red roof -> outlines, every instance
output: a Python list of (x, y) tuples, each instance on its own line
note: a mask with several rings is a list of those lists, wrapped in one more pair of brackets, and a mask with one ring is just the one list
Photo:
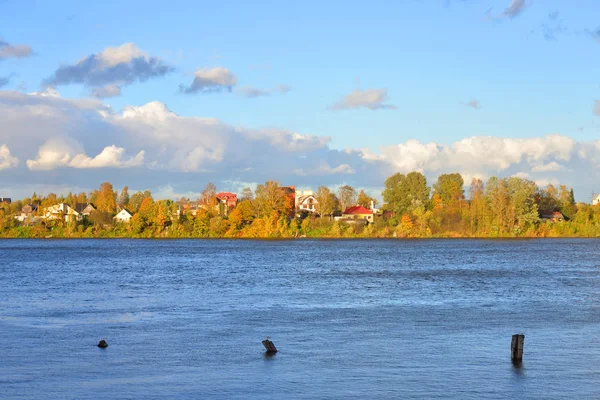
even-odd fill
[(229, 192), (221, 192), (214, 195), (219, 199), (224, 199), (237, 198), (237, 194), (236, 194)]
[(370, 210), (364, 207), (359, 205), (360, 206), (355, 206), (349, 207), (345, 210), (343, 214), (372, 214), (374, 213)]

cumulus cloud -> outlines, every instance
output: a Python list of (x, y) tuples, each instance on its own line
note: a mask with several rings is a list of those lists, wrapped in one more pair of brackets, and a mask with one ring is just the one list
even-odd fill
[(194, 74), (194, 79), (190, 86), (186, 87), (183, 85), (179, 86), (181, 91), (188, 94), (201, 93), (220, 92), (224, 90), (231, 92), (233, 87), (237, 84), (237, 79), (233, 73), (229, 69), (221, 67), (215, 67), (210, 69), (206, 68), (197, 70)]
[(9, 147), (6, 145), (1, 145), (0, 148), (0, 171), (11, 168), (16, 167), (19, 163), (19, 162), (18, 158), (12, 156)]
[(12, 45), (0, 39), (0, 61), (10, 58), (23, 58), (31, 56), (32, 50), (30, 46), (26, 45)]
[(137, 47), (132, 43), (126, 43), (116, 47), (109, 47), (98, 53), (87, 56), (71, 65), (64, 65), (57, 69), (54, 74), (42, 82), (46, 86), (54, 86), (74, 84), (80, 84), (97, 89), (98, 97), (109, 97), (105, 94), (116, 94), (116, 88), (124, 86), (137, 82), (143, 82), (149, 79), (163, 76), (173, 71), (172, 67), (164, 63), (161, 59), (151, 56)]
[(27, 166), (30, 170), (37, 171), (47, 171), (62, 167), (83, 168), (105, 168), (109, 167), (120, 168), (125, 168), (143, 165), (144, 151), (140, 151), (136, 156), (128, 159), (125, 156), (125, 149), (117, 147), (113, 145), (106, 147), (95, 157), (91, 158), (81, 152), (81, 147), (75, 140), (68, 138), (51, 138), (39, 148), (36, 160), (27, 160)]
[(357, 89), (345, 96), (332, 106), (329, 109), (336, 110), (367, 108), (372, 110), (385, 109), (396, 109), (396, 107), (390, 104), (385, 104), (388, 98), (387, 89), (371, 89), (361, 90)]
[(237, 94), (243, 97), (250, 98), (263, 97), (270, 96), (274, 94), (284, 94), (290, 91), (292, 89), (287, 85), (280, 84), (273, 87), (274, 88), (266, 89), (261, 89), (250, 86), (243, 87), (235, 91)]
[[(180, 116), (160, 102), (125, 107), (118, 112), (96, 99), (65, 99), (55, 91), (27, 94), (11, 91), (0, 91), (0, 113), (1, 117), (0, 142), (10, 150), (10, 157), (3, 149), (0, 161), (10, 158), (11, 172), (0, 171), (2, 184), (13, 188), (24, 182), (30, 184), (63, 185), (94, 188), (107, 179), (117, 187), (127, 186), (153, 190), (170, 185), (174, 193), (197, 192), (209, 179), (225, 190), (236, 190), (232, 182), (262, 182), (273, 178), (284, 184), (317, 188), (321, 185), (333, 186), (343, 182), (359, 187), (381, 187), (386, 177), (396, 172), (422, 171), (432, 181), (441, 173), (460, 172), (469, 182), (471, 177), (508, 176), (523, 173), (533, 180), (558, 180), (588, 193), (597, 182), (600, 163), (600, 141), (584, 142), (556, 134), (524, 139), (480, 136), (469, 137), (449, 143), (423, 142), (412, 139), (381, 147), (376, 151), (365, 149), (331, 149), (329, 137), (280, 129), (251, 129), (233, 126), (214, 118)], [(17, 165), (15, 158), (28, 161)]]

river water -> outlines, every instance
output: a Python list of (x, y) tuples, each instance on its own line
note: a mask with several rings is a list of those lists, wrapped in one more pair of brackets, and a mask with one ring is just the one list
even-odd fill
[[(535, 399), (600, 399), (600, 241), (596, 240), (306, 240), (284, 241), (172, 240), (0, 240), (0, 399), (153, 399), (176, 398), (229, 399), (378, 399), (401, 398), (493, 399), (504, 398)], [(525, 349), (522, 366), (514, 366), (510, 359), (511, 334), (525, 333)], [(270, 358), (265, 355), (261, 342), (268, 335), (280, 351)], [(95, 346), (104, 337), (110, 345), (104, 350)]]

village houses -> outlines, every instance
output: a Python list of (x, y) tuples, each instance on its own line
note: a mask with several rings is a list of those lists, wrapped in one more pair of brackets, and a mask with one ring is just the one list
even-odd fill
[(302, 191), (295, 191), (295, 207), (296, 211), (302, 212), (303, 211), (312, 213), (316, 213), (318, 209), (318, 202), (314, 195), (313, 190), (306, 190)]
[(131, 219), (133, 216), (129, 211), (123, 208), (117, 214), (114, 218), (115, 222), (125, 223), (129, 223)]

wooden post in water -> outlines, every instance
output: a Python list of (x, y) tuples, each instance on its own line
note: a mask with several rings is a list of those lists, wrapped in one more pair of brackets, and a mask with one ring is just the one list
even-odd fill
[(524, 343), (524, 339), (525, 335), (521, 333), (512, 335), (511, 348), (511, 361), (518, 363), (522, 361)]
[(267, 354), (273, 354), (279, 351), (277, 349), (275, 346), (272, 341), (271, 342), (268, 338), (264, 340), (263, 339), (262, 343), (266, 350)]

